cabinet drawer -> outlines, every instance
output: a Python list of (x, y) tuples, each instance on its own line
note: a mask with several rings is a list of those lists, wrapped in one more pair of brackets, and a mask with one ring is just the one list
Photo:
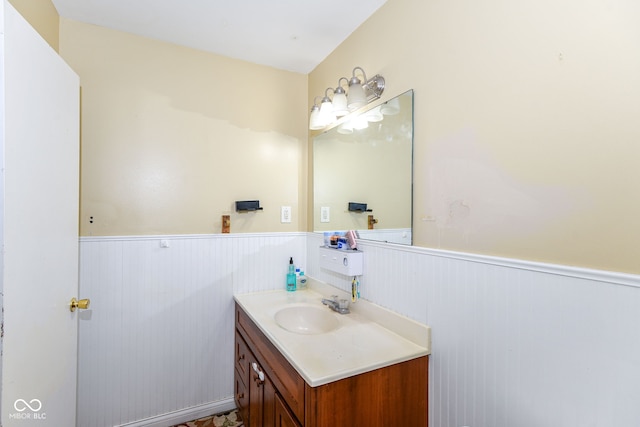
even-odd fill
[(247, 345), (259, 361), (266, 374), (271, 380), (285, 402), (291, 410), (294, 416), (300, 420), (304, 420), (305, 402), (305, 384), (304, 380), (284, 357), (260, 330), (240, 307), (236, 305), (236, 321), (237, 329), (246, 340)]
[(250, 353), (248, 348), (244, 340), (236, 329), (235, 336), (235, 369), (237, 370), (246, 386), (248, 383), (250, 367)]
[(238, 408), (240, 412), (240, 415), (245, 424), (249, 426), (249, 415), (248, 411), (249, 405), (249, 392), (237, 369), (234, 369), (234, 378), (235, 386), (234, 390), (235, 394), (235, 401)]

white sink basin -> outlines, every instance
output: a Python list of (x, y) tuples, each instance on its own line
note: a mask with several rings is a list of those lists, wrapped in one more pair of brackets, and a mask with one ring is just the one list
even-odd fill
[(338, 328), (339, 322), (334, 314), (327, 308), (322, 308), (310, 306), (292, 306), (280, 310), (275, 314), (274, 318), (277, 324), (284, 329), (296, 333), (309, 335), (326, 333)]

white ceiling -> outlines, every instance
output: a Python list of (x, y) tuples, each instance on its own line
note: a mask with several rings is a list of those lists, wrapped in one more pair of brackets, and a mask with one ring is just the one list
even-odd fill
[(66, 18), (152, 38), (276, 68), (306, 74), (310, 72), (387, 0), (173, 0), (52, 0), (60, 16)]

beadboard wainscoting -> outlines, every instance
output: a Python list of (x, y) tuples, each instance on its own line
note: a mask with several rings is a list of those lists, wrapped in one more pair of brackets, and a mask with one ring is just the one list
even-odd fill
[[(404, 246), (359, 241), (359, 248), (365, 253), (364, 274), (360, 277), (362, 297), (432, 327), (432, 354), (430, 360), (429, 418), (431, 427), (640, 426), (640, 284), (639, 276)], [(319, 268), (319, 250), (324, 238), (316, 233), (274, 233), (245, 235), (173, 236), (81, 239), (81, 297), (92, 298), (92, 309), (82, 314), (80, 330), (78, 425), (85, 427), (172, 425), (168, 420), (186, 420), (192, 412), (232, 406), (233, 386), (233, 293), (282, 288), (289, 255), (313, 277), (348, 291), (352, 280)], [(160, 248), (162, 239), (167, 241), (169, 248)]]
[[(432, 354), (430, 358), (429, 427), (583, 427), (640, 426), (640, 280), (639, 276), (459, 253), (360, 241), (358, 246), (365, 254), (361, 288), (361, 297), (432, 326)], [(322, 243), (321, 236), (309, 235), (309, 275), (345, 290), (350, 289), (350, 279), (319, 269), (317, 249)]]
[(90, 310), (81, 312), (79, 342), (78, 427), (138, 426), (166, 426), (235, 407), (233, 400), (233, 294), (283, 287), (289, 256), (301, 263), (306, 262), (306, 233), (272, 233), (193, 236), (116, 237), (80, 238), (80, 296), (91, 299)]

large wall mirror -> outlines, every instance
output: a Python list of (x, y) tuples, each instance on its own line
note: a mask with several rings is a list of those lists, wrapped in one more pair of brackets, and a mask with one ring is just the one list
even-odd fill
[(361, 239), (412, 245), (412, 186), (413, 142), (413, 89), (384, 103), (354, 115), (347, 116), (331, 129), (315, 137), (313, 141), (314, 193), (314, 232), (356, 230)]

